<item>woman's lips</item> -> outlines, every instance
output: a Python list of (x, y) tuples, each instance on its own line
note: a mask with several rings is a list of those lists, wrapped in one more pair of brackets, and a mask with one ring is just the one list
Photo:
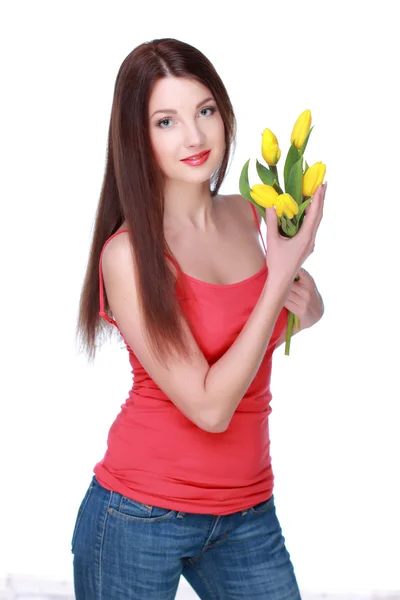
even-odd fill
[(183, 159), (181, 162), (183, 162), (189, 165), (194, 166), (198, 166), (204, 164), (207, 160), (211, 151), (212, 150), (209, 150), (205, 152), (194, 158)]

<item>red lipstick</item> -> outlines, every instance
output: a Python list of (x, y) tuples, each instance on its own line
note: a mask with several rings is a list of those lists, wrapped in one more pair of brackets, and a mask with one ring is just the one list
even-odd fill
[(212, 150), (207, 150), (200, 153), (196, 154), (181, 160), (181, 162), (183, 162), (189, 165), (194, 166), (199, 166), (205, 163), (208, 158), (211, 151)]

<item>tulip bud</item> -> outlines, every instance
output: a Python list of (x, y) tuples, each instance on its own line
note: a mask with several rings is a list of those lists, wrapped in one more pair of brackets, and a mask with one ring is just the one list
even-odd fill
[(300, 149), (304, 142), (309, 132), (311, 125), (311, 121), (312, 119), (310, 110), (305, 110), (298, 118), (293, 128), (291, 136), (291, 143), (294, 142), (297, 149)]
[(275, 166), (279, 160), (281, 155), (281, 151), (279, 147), (278, 141), (276, 137), (270, 129), (265, 129), (262, 135), (262, 155), (264, 159), (269, 166)]
[(312, 196), (315, 192), (319, 185), (321, 185), (325, 176), (326, 169), (326, 165), (320, 161), (316, 163), (307, 170), (303, 177), (302, 190), (302, 195), (308, 197)]
[(284, 193), (286, 194), (280, 194), (276, 200), (275, 205), (276, 203), (276, 212), (278, 217), (282, 217), (283, 213), (290, 219), (292, 219), (294, 215), (298, 213), (299, 208), (297, 203), (290, 194)]
[(259, 205), (265, 208), (271, 208), (274, 206), (276, 198), (278, 197), (278, 192), (271, 186), (264, 184), (257, 184), (252, 187), (250, 193), (251, 198)]

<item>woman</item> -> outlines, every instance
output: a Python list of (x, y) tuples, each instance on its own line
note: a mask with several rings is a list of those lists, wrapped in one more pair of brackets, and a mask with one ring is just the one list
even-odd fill
[[(267, 209), (267, 257), (259, 244), (259, 217), (253, 205), (239, 195), (219, 195), (235, 136), (235, 116), (225, 87), (209, 60), (194, 47), (170, 38), (139, 45), (123, 62), (116, 80), (109, 135), (107, 162), (89, 262), (81, 299), (78, 331), (92, 359), (101, 318), (121, 333), (128, 351), (134, 377), (132, 390), (110, 429), (106, 454), (94, 469), (94, 475), (80, 506), (72, 539), (75, 591), (77, 600), (173, 600), (182, 574), (202, 599), (291, 600), (301, 598), (274, 506), (273, 481), (269, 450), (270, 379), (272, 352), (284, 340), (288, 309), (301, 316), (301, 328), (312, 326), (323, 314), (322, 301), (310, 276), (300, 267), (314, 247), (316, 233), (322, 216), (325, 188), (318, 188), (299, 233), (293, 240), (279, 236), (275, 209)], [(292, 283), (300, 269), (300, 281)]]

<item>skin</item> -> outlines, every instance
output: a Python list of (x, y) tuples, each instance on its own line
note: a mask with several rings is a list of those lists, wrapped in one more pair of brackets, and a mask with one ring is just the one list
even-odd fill
[[(209, 89), (197, 82), (182, 78), (169, 77), (158, 80), (152, 91), (149, 103), (150, 129), (150, 138), (155, 155), (165, 177), (165, 211), (164, 216), (165, 226), (177, 229), (209, 231), (216, 227), (215, 209), (209, 189), (209, 178), (222, 159), (225, 147), (223, 121), (219, 112), (211, 112), (218, 107), (214, 99), (202, 102), (212, 96)], [(205, 164), (199, 167), (191, 167), (181, 162), (181, 159), (211, 148), (210, 157)], [(177, 115), (165, 110), (154, 115), (154, 111), (166, 108), (177, 110)]]
[[(215, 284), (234, 283), (244, 280), (260, 270), (266, 262), (253, 216), (247, 201), (239, 195), (218, 195), (212, 199), (209, 187), (210, 177), (222, 159), (225, 147), (224, 125), (216, 103), (209, 89), (200, 83), (184, 78), (166, 77), (156, 82), (149, 101), (149, 128), (152, 147), (165, 179), (165, 192), (164, 231), (167, 242), (179, 263), (184, 273), (206, 282)], [(300, 318), (300, 331), (312, 326), (321, 318), (324, 310), (322, 299), (310, 274), (303, 268), (299, 270), (300, 280), (294, 283), (284, 306)], [(180, 160), (209, 148), (211, 152), (208, 160), (202, 166), (191, 167)], [(285, 342), (285, 332), (278, 341), (278, 345)], [(169, 268), (175, 273), (172, 263)]]

